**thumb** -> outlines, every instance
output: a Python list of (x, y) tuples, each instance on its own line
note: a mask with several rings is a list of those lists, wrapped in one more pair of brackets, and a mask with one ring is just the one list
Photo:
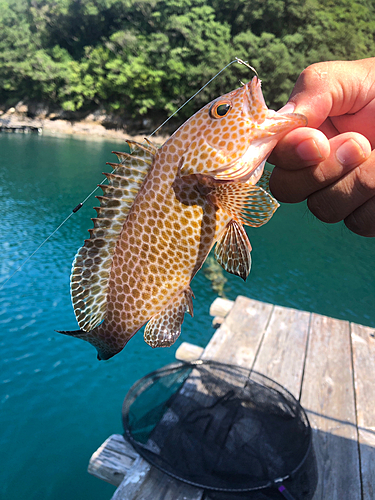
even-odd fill
[[(287, 106), (294, 106), (294, 112), (303, 114), (308, 118), (308, 127), (319, 128), (328, 117), (355, 113), (375, 97), (375, 57), (356, 61), (332, 61), (313, 64), (305, 69), (298, 78), (289, 100)], [(280, 112), (286, 112), (284, 108)]]

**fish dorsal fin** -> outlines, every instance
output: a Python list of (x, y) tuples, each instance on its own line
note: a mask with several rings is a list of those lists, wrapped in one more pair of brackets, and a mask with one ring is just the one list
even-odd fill
[(250, 272), (251, 266), (251, 245), (244, 229), (242, 225), (234, 220), (232, 220), (228, 225), (220, 239), (217, 243), (215, 249), (215, 257), (219, 264), (228, 272), (241, 277), (245, 282)]
[(244, 183), (234, 183), (218, 184), (212, 192), (213, 201), (225, 212), (241, 223), (249, 226), (258, 227), (269, 221), (279, 205), (273, 197), (262, 185), (268, 189), (269, 172), (268, 174), (262, 176), (256, 185), (252, 185), (251, 181)]
[(106, 311), (108, 284), (115, 246), (125, 221), (136, 197), (152, 165), (155, 148), (128, 141), (131, 153), (114, 152), (121, 163), (109, 163), (114, 169), (112, 173), (105, 173), (109, 183), (99, 185), (103, 191), (103, 196), (96, 196), (100, 203), (100, 207), (95, 207), (98, 216), (93, 219), (94, 228), (89, 230), (90, 237), (78, 251), (73, 263), (71, 277), (71, 294), (74, 311), (81, 330), (88, 332), (92, 330), (102, 322), (105, 317)]
[(185, 312), (187, 312), (193, 317), (193, 310), (192, 297), (194, 296), (190, 287), (179, 295), (164, 309), (150, 320), (147, 324), (144, 331), (144, 341), (152, 347), (169, 347), (176, 341), (180, 334)]

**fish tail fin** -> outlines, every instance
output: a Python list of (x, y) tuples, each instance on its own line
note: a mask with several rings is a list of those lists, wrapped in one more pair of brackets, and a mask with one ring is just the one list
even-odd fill
[(97, 360), (108, 360), (124, 348), (122, 346), (119, 350), (118, 346), (111, 346), (103, 340), (98, 337), (95, 333), (95, 329), (90, 332), (86, 332), (82, 330), (65, 331), (61, 331), (55, 330), (56, 332), (83, 340), (87, 341), (95, 347), (97, 351)]
[(58, 333), (79, 338), (83, 338), (87, 333), (82, 330), (64, 331), (54, 330)]

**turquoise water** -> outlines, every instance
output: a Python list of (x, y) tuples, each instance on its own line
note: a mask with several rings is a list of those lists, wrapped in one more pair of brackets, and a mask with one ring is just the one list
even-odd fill
[[(136, 335), (122, 353), (107, 362), (97, 362), (95, 350), (88, 344), (56, 333), (55, 329), (76, 329), (76, 324), (70, 303), (69, 278), (72, 258), (91, 228), (95, 199), (91, 198), (79, 212), (72, 217), (0, 291), (0, 337), (1, 359), (0, 384), (0, 497), (9, 500), (29, 499), (80, 500), (87, 497), (92, 500), (109, 499), (114, 491), (113, 487), (87, 474), (86, 469), (91, 454), (110, 434), (121, 432), (121, 405), (128, 388), (144, 374), (173, 360), (176, 347), (184, 340), (204, 346), (213, 333), (208, 308), (216, 295), (204, 273), (200, 272), (193, 282), (195, 318), (186, 317), (181, 337), (176, 346), (168, 349), (151, 350), (144, 342), (141, 335)], [(319, 222), (309, 214), (304, 204), (292, 206), (283, 205), (264, 228), (248, 230), (253, 247), (253, 268), (247, 283), (228, 275), (223, 292), (232, 299), (241, 294), (265, 301), (320, 313), (375, 327), (375, 286), (374, 273), (375, 239), (366, 239), (352, 234), (341, 224), (329, 226)], [(65, 218), (71, 211), (101, 180), (106, 161), (114, 161), (109, 151), (120, 148), (118, 143), (101, 142), (30, 135), (4, 135), (0, 136), (0, 204), (1, 208), (0, 243), (0, 285), (24, 260)]]

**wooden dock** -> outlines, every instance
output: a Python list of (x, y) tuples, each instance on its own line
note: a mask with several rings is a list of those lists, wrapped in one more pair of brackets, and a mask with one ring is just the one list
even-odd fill
[(11, 116), (7, 118), (0, 118), (0, 132), (15, 133), (37, 133), (41, 134), (43, 129), (42, 123), (36, 120), (27, 119), (23, 120), (19, 120)]
[[(200, 358), (241, 365), (255, 370), (273, 379), (288, 389), (301, 403), (308, 415), (313, 431), (313, 439), (319, 470), (319, 481), (313, 500), (375, 500), (375, 329), (320, 315), (265, 303), (240, 296), (234, 302), (218, 299), (212, 304), (210, 312), (220, 325), (205, 349), (184, 342), (176, 352), (176, 359), (189, 360)], [(121, 435), (114, 434), (91, 457), (88, 471), (118, 487), (111, 500), (209, 500), (211, 496), (199, 489), (174, 480), (152, 467), (136, 453)]]

